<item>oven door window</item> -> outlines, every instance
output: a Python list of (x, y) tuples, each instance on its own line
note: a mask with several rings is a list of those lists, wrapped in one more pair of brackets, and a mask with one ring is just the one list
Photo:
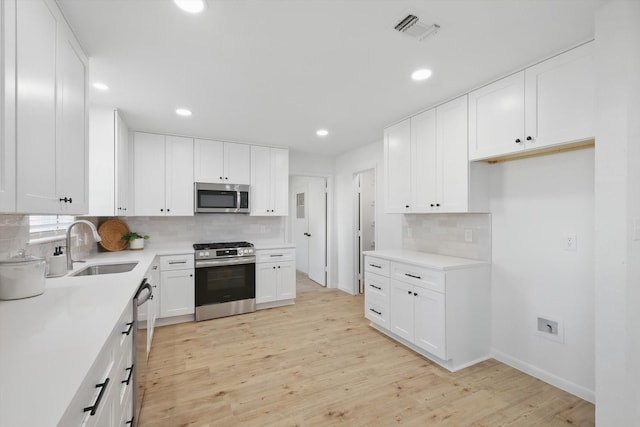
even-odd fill
[(209, 267), (197, 268), (195, 285), (196, 297), (195, 305), (200, 306), (239, 300), (255, 298), (255, 263), (250, 264), (245, 264)]
[(233, 191), (199, 190), (197, 195), (199, 208), (237, 208), (236, 204), (237, 202), (237, 192)]

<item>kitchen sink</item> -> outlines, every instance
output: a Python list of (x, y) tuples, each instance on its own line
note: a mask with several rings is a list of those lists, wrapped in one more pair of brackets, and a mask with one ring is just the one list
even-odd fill
[(122, 263), (100, 264), (91, 265), (84, 268), (74, 273), (70, 276), (88, 276), (121, 273), (128, 272), (134, 269), (138, 262), (131, 262), (127, 263)]

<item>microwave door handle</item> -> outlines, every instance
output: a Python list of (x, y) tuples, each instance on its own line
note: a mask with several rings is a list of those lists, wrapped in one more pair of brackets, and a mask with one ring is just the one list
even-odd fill
[(241, 193), (242, 192), (238, 191), (236, 193), (236, 210), (239, 210), (241, 207)]

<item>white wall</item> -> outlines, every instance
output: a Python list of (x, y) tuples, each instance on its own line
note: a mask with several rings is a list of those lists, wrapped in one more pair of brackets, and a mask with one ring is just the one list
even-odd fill
[(289, 169), (291, 175), (299, 175), (320, 176), (333, 175), (335, 167), (335, 158), (328, 156), (298, 152), (294, 150), (289, 150)]
[(609, 1), (599, 8), (596, 14), (596, 63), (597, 95), (595, 201), (596, 248), (595, 279), (596, 309), (595, 313), (596, 353), (596, 423), (600, 426), (618, 426), (639, 425), (640, 415), (640, 239), (640, 191), (640, 27), (640, 1)]
[[(493, 354), (497, 359), (588, 400), (594, 401), (594, 278), (593, 274), (594, 248), (594, 149), (586, 149), (494, 164), (490, 169), (490, 206), (492, 214), (492, 340)], [(560, 320), (564, 329), (564, 344), (535, 335), (537, 314)], [(563, 247), (564, 233), (577, 234), (577, 251), (566, 251)]]
[(354, 235), (355, 223), (354, 174), (361, 171), (374, 168), (376, 173), (376, 249), (401, 249), (402, 231), (401, 220), (402, 214), (384, 214), (383, 184), (383, 141), (378, 141), (337, 156), (335, 170), (335, 225), (336, 249), (334, 253), (334, 262), (337, 267), (334, 278), (338, 288), (352, 294), (357, 293), (357, 284), (355, 278), (356, 257)]

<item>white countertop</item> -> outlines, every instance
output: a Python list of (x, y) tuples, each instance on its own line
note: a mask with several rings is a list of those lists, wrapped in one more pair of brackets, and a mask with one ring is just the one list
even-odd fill
[(106, 262), (139, 261), (138, 265), (130, 272), (95, 276), (47, 278), (44, 294), (32, 298), (10, 301), (0, 301), (0, 427), (44, 427), (57, 425), (124, 310), (128, 305), (156, 255), (194, 253), (190, 243), (177, 243), (170, 245), (148, 245), (144, 251), (127, 251), (95, 254), (85, 263), (75, 263), (74, 272), (91, 264)]
[(295, 249), (296, 245), (292, 243), (288, 243), (286, 242), (284, 243), (255, 243), (254, 245), (254, 249), (257, 250), (262, 250), (283, 249)]
[(454, 269), (467, 268), (479, 265), (488, 264), (488, 262), (463, 258), (442, 255), (430, 253), (406, 250), (376, 250), (374, 251), (364, 251), (364, 255), (377, 257), (394, 261), (426, 267), (441, 270), (449, 270)]

